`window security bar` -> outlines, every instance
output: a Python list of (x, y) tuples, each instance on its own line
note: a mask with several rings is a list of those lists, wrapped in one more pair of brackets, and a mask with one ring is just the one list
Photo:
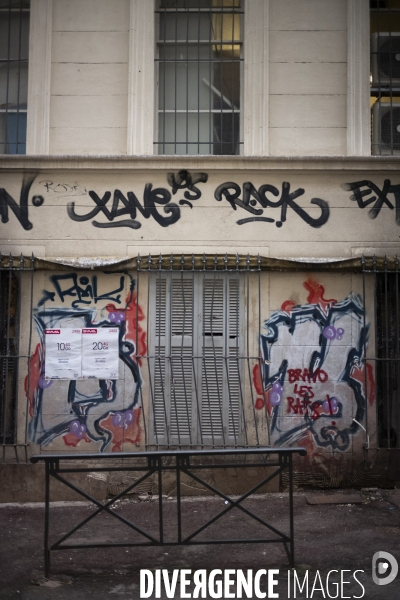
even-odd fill
[(0, 134), (0, 154), (26, 154), (27, 101), (28, 73), (29, 37), (30, 0), (0, 0)]
[[(24, 431), (18, 431), (18, 373), (20, 368), (21, 360), (25, 370), (26, 360), (29, 374), (29, 362), (32, 334), (32, 324), (29, 331), (28, 354), (19, 354), (21, 307), (21, 303), (23, 284), (30, 293), (30, 314), (32, 314), (32, 300), (34, 264), (34, 257), (27, 261), (21, 254), (19, 260), (14, 258), (10, 255), (6, 264), (0, 252), (0, 441), (2, 448), (2, 462), (9, 458), (9, 449), (13, 451), (16, 462), (20, 461), (18, 447), (24, 448), (24, 460), (27, 461), (27, 445)], [(23, 277), (25, 272), (29, 277)]]
[[(135, 290), (143, 308), (136, 308), (136, 333), (140, 317), (147, 346), (137, 356), (145, 385), (137, 391), (141, 399), (143, 440), (146, 449), (258, 447), (270, 444), (269, 415), (266, 410), (257, 410), (256, 404), (266, 403), (269, 389), (257, 390), (253, 381), (255, 365), (261, 375), (265, 369), (259, 347), (264, 319), (268, 317), (262, 304), (263, 287), (272, 271), (311, 271), (310, 263), (295, 263), (257, 256), (229, 255), (188, 255), (137, 256), (126, 268), (134, 274)], [(363, 280), (364, 328), (370, 325), (370, 339), (362, 360), (366, 361), (365, 380), (366, 398), (371, 384), (366, 371), (376, 380), (379, 442), (380, 447), (398, 448), (400, 436), (399, 400), (400, 326), (399, 257), (364, 257), (339, 263), (313, 264), (312, 271), (359, 272)], [(0, 256), (1, 321), (0, 378), (0, 442), (2, 446), (2, 460), (10, 460), (11, 453), (19, 461), (18, 447), (26, 447), (26, 435), (16, 417), (26, 399), (23, 389), (17, 390), (18, 373), (27, 374), (27, 397), (31, 395), (29, 374), (32, 336), (32, 294), (35, 269), (47, 269), (46, 259)], [(20, 318), (25, 314), (24, 321), (29, 324), (29, 343), (20, 348)], [(369, 425), (364, 423), (369, 435), (373, 434)], [(20, 290), (26, 291), (23, 305)], [(373, 409), (367, 409), (367, 420)]]
[(156, 64), (158, 68), (158, 136), (154, 143), (160, 154), (239, 154), (242, 141), (240, 118), (241, 75), (242, 65), (242, 19), (241, 0), (223, 3), (216, 0), (197, 0), (189, 3), (172, 0), (160, 0), (156, 10), (158, 35)]
[[(182, 256), (154, 257), (150, 255), (146, 258), (137, 257), (138, 279), (138, 294), (141, 284), (141, 273), (148, 273), (147, 338), (149, 342), (149, 353), (139, 359), (144, 361), (148, 384), (151, 420), (147, 425), (147, 447), (245, 447), (269, 444), (269, 425), (260, 426), (260, 416), (256, 415), (252, 371), (257, 363), (262, 368), (257, 342), (254, 348), (250, 340), (250, 321), (253, 320), (253, 338), (258, 340), (261, 333), (261, 257), (217, 256), (188, 257)], [(250, 313), (250, 290), (258, 299), (258, 314)]]
[(363, 272), (364, 304), (366, 300), (367, 277), (372, 278), (372, 285), (375, 308), (375, 332), (376, 342), (374, 355), (366, 357), (366, 363), (370, 365), (375, 369), (377, 398), (378, 445), (383, 448), (400, 448), (400, 286), (400, 279), (399, 260), (397, 256), (389, 262), (386, 255), (378, 266), (375, 256), (371, 265), (366, 266), (364, 260)]

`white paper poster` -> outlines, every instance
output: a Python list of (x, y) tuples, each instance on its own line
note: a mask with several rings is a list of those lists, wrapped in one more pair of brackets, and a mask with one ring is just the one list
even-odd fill
[(119, 335), (119, 328), (106, 328), (82, 328), (82, 374), (83, 378), (94, 377), (100, 379), (118, 379), (119, 359), (119, 345), (118, 341)]
[(81, 358), (81, 329), (69, 328), (64, 328), (60, 329), (45, 329), (45, 380), (56, 379), (70, 379), (74, 380), (82, 377)]

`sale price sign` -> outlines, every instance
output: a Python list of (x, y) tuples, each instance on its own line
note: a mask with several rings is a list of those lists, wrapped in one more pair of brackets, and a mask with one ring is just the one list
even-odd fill
[(81, 329), (69, 328), (64, 328), (60, 329), (45, 329), (45, 380), (56, 379), (71, 379), (73, 380), (82, 378), (81, 359)]
[(82, 374), (83, 378), (114, 379), (118, 379), (119, 359), (119, 329), (117, 328), (82, 328)]

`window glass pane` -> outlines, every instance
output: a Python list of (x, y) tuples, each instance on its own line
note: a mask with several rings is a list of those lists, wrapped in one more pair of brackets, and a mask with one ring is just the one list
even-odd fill
[(26, 154), (26, 132), (27, 114), (23, 112), (9, 112), (7, 113), (0, 113), (0, 140), (3, 140), (1, 147), (1, 152), (9, 154)]
[(28, 63), (9, 63), (4, 61), (0, 61), (0, 108), (5, 109), (7, 105), (11, 108), (21, 107), (26, 109), (27, 101)]
[(0, 11), (0, 60), (27, 60), (29, 51), (29, 13), (25, 12), (15, 11), (11, 12), (7, 11)]
[(160, 41), (189, 41), (210, 40), (212, 33), (212, 22), (209, 13), (198, 13), (194, 12), (180, 13), (173, 12), (171, 13), (160, 14)]
[(160, 153), (165, 154), (212, 154), (212, 142), (209, 141), (213, 133), (213, 115), (208, 113), (167, 113), (160, 115), (160, 132), (161, 136)]
[(159, 80), (159, 108), (171, 111), (188, 110), (195, 111), (199, 110), (216, 111), (226, 110), (230, 112), (240, 109), (240, 90), (237, 72), (241, 66), (237, 65), (227, 64), (198, 63), (195, 68), (190, 68), (187, 62), (164, 62), (160, 65)]

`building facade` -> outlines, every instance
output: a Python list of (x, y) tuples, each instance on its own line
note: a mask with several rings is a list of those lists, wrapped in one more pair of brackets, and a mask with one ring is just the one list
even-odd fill
[[(0, 128), (1, 297), (1, 407), (2, 474), (10, 483), (8, 497), (23, 497), (38, 471), (23, 464), (29, 454), (41, 452), (121, 452), (141, 449), (301, 445), (309, 452), (296, 466), (295, 483), (309, 486), (389, 485), (399, 479), (400, 414), (399, 409), (399, 296), (398, 263), (400, 212), (399, 144), (400, 112), (395, 100), (400, 93), (397, 52), (400, 28), (400, 3), (391, 0), (107, 0), (5, 0), (0, 2), (2, 110)], [(85, 334), (94, 331), (103, 350), (105, 330), (116, 332), (117, 363), (104, 379), (99, 369), (85, 373)], [(50, 375), (51, 335), (67, 335), (79, 330), (78, 369)]]

